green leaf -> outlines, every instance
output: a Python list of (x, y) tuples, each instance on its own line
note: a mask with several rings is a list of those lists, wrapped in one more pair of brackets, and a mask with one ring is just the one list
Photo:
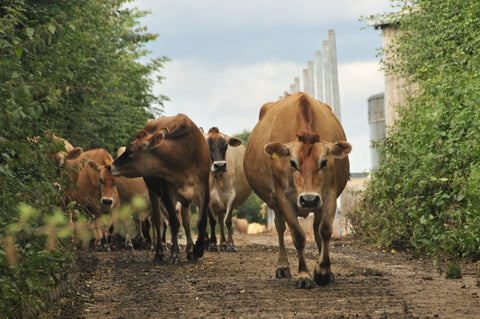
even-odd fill
[(32, 28), (28, 27), (25, 30), (25, 34), (31, 39), (33, 36), (35, 32), (36, 31)]
[(15, 47), (14, 50), (16, 55), (18, 59), (21, 59), (23, 52), (22, 48), (20, 47)]
[(55, 35), (56, 27), (54, 25), (50, 24), (48, 25), (47, 26), (48, 31), (53, 35), (54, 33)]

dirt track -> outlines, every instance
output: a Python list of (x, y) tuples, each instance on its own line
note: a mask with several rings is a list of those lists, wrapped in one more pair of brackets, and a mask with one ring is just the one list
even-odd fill
[[(77, 287), (48, 314), (49, 318), (259, 318), (480, 318), (479, 280), (473, 265), (462, 267), (463, 279), (448, 279), (433, 268), (432, 263), (413, 259), (406, 254), (364, 249), (357, 246), (351, 239), (341, 238), (332, 241), (331, 250), (332, 268), (336, 281), (324, 287), (316, 286), (308, 290), (295, 289), (295, 278), (298, 265), (292, 243), (288, 242), (292, 279), (275, 279), (275, 265), (277, 254), (276, 235), (268, 234), (253, 235), (236, 235), (237, 253), (207, 253), (198, 262), (189, 262), (185, 259), (178, 265), (152, 263), (153, 253), (147, 250), (137, 250), (135, 254), (122, 250), (115, 250), (109, 253), (89, 252), (81, 253), (79, 260), (81, 272)], [(315, 263), (316, 250), (313, 241), (309, 238), (306, 253), (311, 271)]]

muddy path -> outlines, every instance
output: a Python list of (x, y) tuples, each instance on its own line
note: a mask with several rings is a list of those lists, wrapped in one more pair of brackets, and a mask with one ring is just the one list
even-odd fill
[[(360, 248), (353, 240), (344, 237), (333, 240), (331, 246), (332, 269), (335, 275), (335, 282), (324, 287), (316, 285), (310, 290), (295, 289), (295, 279), (297, 272), (297, 261), (291, 241), (287, 243), (292, 279), (275, 279), (275, 265), (278, 249), (274, 233), (253, 235), (236, 235), (236, 243), (239, 248), (237, 253), (219, 253), (207, 252), (201, 260), (194, 262), (183, 261), (178, 265), (152, 263), (153, 253), (148, 250), (139, 249), (133, 254), (124, 250), (115, 250), (109, 253), (84, 252), (79, 255), (80, 279), (66, 297), (60, 300), (47, 316), (53, 318), (261, 318), (480, 318), (480, 282), (474, 265), (462, 266), (463, 279), (448, 279), (434, 268), (431, 262), (414, 259), (407, 254)], [(309, 269), (313, 269), (316, 258), (316, 250), (313, 240), (309, 238), (306, 251)]]

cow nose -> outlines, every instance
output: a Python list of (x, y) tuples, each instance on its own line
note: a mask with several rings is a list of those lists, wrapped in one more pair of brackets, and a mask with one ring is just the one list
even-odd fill
[(213, 164), (212, 171), (215, 172), (226, 172), (227, 168), (227, 164), (226, 161), (215, 161)]
[(102, 198), (102, 204), (106, 205), (107, 206), (111, 206), (113, 204), (113, 200), (108, 198)]
[(320, 197), (319, 194), (315, 193), (304, 193), (299, 196), (298, 201), (298, 206), (302, 208), (318, 208), (320, 207), (322, 202)]

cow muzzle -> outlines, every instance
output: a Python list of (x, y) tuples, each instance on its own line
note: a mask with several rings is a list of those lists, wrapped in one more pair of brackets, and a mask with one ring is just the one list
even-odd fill
[(321, 207), (323, 203), (321, 197), (318, 193), (302, 193), (298, 198), (297, 202), (297, 206), (301, 208), (319, 208)]
[(226, 161), (214, 161), (211, 167), (211, 171), (214, 173), (226, 172), (227, 170), (227, 165)]
[(114, 201), (112, 198), (109, 198), (103, 197), (101, 201), (103, 205), (111, 207), (113, 205)]

